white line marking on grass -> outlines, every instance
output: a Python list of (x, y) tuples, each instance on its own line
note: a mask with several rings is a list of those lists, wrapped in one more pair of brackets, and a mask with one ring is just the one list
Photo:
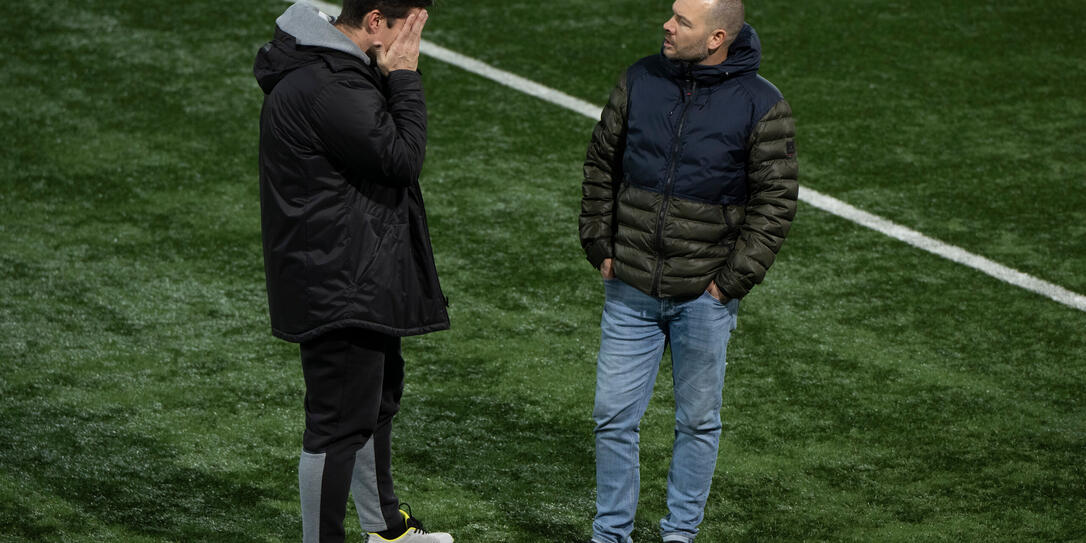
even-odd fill
[(947, 259), (980, 271), (997, 279), (1047, 297), (1060, 303), (1082, 311), (1086, 311), (1086, 297), (1052, 283), (1036, 278), (960, 248), (937, 240), (873, 214), (866, 212), (839, 200), (801, 186), (800, 193), (800, 200), (818, 208)]
[(505, 71), (490, 66), (479, 61), (423, 40), (421, 46), (421, 52), (435, 58), (456, 66), (527, 94), (557, 105), (595, 120), (599, 120), (603, 108)]
[[(800, 187), (799, 200), (820, 209), (939, 256), (974, 269), (1005, 282), (1044, 296), (1075, 309), (1086, 311), (1086, 297), (1055, 284), (1036, 278), (960, 248), (937, 240), (873, 214), (861, 210), (844, 202), (805, 187)], [(603, 108), (505, 71), (495, 68), (477, 60), (423, 40), (421, 46), (422, 53), (524, 93), (541, 99), (598, 121)], [(340, 8), (326, 2), (307, 0), (326, 13), (338, 15)]]
[[(437, 45), (426, 40), (422, 40), (419, 48), (422, 53), (517, 90), (523, 93), (536, 97), (598, 121), (603, 108), (516, 75), (493, 67), (477, 60)], [(326, 2), (307, 0), (325, 13), (335, 16), (340, 12), (340, 8)], [(291, 2), (296, 0), (285, 0)]]

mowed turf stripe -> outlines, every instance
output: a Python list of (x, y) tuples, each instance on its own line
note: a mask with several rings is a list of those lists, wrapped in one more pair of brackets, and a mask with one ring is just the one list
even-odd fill
[[(800, 201), (827, 212), (939, 256), (974, 269), (1002, 281), (1049, 298), (1057, 302), (1082, 311), (1086, 311), (1086, 297), (1055, 284), (1040, 279), (949, 244), (940, 241), (876, 215), (866, 212), (835, 198), (801, 186), (799, 194)], [(422, 53), (481, 76), (513, 89), (549, 102), (598, 121), (603, 107), (587, 102), (437, 45), (423, 39), (420, 48)], [(316, 0), (306, 0), (328, 14), (338, 15), (340, 7)]]

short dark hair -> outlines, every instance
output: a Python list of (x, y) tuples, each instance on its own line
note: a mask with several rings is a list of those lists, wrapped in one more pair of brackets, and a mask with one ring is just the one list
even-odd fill
[(342, 12), (335, 22), (350, 27), (359, 27), (363, 25), (365, 15), (374, 10), (378, 11), (387, 18), (390, 27), (392, 20), (397, 20), (406, 17), (409, 11), (414, 8), (424, 8), (429, 7), (433, 4), (433, 0), (344, 0)]

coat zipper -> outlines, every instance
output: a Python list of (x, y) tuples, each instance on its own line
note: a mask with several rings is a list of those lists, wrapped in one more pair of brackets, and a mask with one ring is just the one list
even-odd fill
[(658, 216), (656, 232), (656, 250), (658, 262), (653, 276), (652, 293), (653, 297), (659, 297), (664, 261), (663, 254), (663, 232), (664, 222), (670, 202), (670, 198), (673, 191), (674, 176), (678, 161), (678, 157), (681, 150), (681, 139), (690, 104), (694, 101), (696, 90), (696, 80), (693, 79), (690, 92), (683, 89), (684, 104), (677, 130), (675, 141), (672, 148), (671, 159), (665, 185), (662, 204)]

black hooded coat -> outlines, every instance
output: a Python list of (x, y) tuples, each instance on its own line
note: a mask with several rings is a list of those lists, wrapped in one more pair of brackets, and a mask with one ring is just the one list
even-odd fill
[(400, 69), (384, 77), (366, 54), (330, 24), (331, 19), (308, 4), (295, 4), (278, 19), (275, 38), (259, 50), (253, 72), (265, 94), (260, 123), (260, 193), (263, 249), (272, 331), (275, 336), (294, 342), (306, 341), (333, 329), (356, 327), (396, 336), (416, 335), (449, 328), (446, 301), (439, 286), (419, 183), (426, 147), (427, 115), (420, 74)]

